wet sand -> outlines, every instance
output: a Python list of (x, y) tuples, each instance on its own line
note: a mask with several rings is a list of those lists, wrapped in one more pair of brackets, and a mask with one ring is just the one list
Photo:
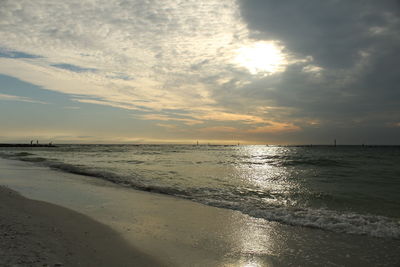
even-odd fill
[[(110, 227), (121, 235), (128, 244), (140, 255), (149, 255), (151, 259), (168, 266), (230, 266), (234, 267), (255, 266), (400, 266), (400, 257), (398, 251), (400, 241), (363, 236), (334, 233), (310, 228), (290, 226), (251, 217), (236, 211), (211, 207), (173, 197), (125, 188), (96, 178), (65, 173), (23, 162), (0, 159), (0, 184), (6, 185), (27, 197), (52, 203), (77, 211)], [(32, 223), (22, 220), (29, 227)], [(31, 242), (35, 242), (37, 237), (32, 237)], [(125, 266), (114, 264), (108, 266)]]
[(16, 192), (4, 187), (0, 187), (0, 266), (161, 266), (159, 263), (135, 249), (124, 240), (117, 233), (106, 226), (88, 217), (68, 209), (48, 203), (28, 199), (23, 197)]

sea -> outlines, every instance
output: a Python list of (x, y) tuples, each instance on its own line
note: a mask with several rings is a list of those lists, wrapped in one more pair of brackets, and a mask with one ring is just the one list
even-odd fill
[(253, 217), (295, 226), (316, 228), (333, 232), (400, 240), (400, 146), (291, 146), (243, 145), (232, 146), (218, 145), (58, 145), (54, 147), (34, 147), (0, 148), (0, 157), (30, 162), (61, 171), (89, 176), (110, 181), (123, 187), (173, 196), (220, 208), (236, 210)]

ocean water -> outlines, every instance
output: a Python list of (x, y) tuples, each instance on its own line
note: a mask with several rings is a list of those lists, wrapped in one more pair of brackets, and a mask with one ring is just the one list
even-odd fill
[(92, 176), (101, 179), (105, 179), (129, 188), (165, 194), (187, 199), (212, 206), (236, 210), (251, 216), (290, 225), (323, 229), (327, 231), (394, 239), (400, 239), (400, 147), (390, 146), (363, 147), (359, 146), (340, 146), (336, 147), (324, 146), (303, 147), (285, 146), (234, 146), (150, 145), (60, 145), (52, 148), (36, 147), (14, 148), (0, 148), (0, 156), (15, 159), (32, 162), (62, 171)]

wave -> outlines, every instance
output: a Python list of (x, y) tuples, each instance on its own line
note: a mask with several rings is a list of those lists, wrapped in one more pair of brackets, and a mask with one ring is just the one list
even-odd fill
[[(42, 165), (65, 172), (100, 178), (123, 186), (139, 190), (169, 195), (182, 198), (187, 199), (207, 205), (222, 208), (236, 210), (253, 217), (260, 218), (271, 221), (276, 221), (285, 224), (297, 226), (316, 228), (341, 233), (364, 235), (383, 238), (400, 239), (400, 221), (387, 217), (383, 216), (359, 214), (354, 212), (344, 212), (321, 208), (298, 208), (279, 205), (272, 203), (262, 203), (259, 199), (273, 197), (275, 196), (268, 192), (255, 191), (238, 188), (229, 188), (224, 191), (218, 188), (178, 188), (173, 186), (149, 184), (148, 182), (135, 175), (124, 176), (108, 171), (82, 165), (72, 165), (53, 160), (40, 157), (35, 157), (32, 153), (24, 153), (6, 154), (0, 154), (3, 157), (27, 161)], [(253, 202), (256, 198), (259, 202)]]
[[(253, 217), (267, 219), (265, 220), (275, 221), (289, 225), (316, 228), (341, 233), (364, 235), (367, 235), (375, 237), (400, 239), (400, 222), (384, 216), (366, 215), (348, 212), (343, 213), (336, 211), (324, 209), (286, 208), (269, 207), (264, 209), (251, 209), (239, 210)], [(231, 209), (234, 206), (229, 205)], [(219, 206), (216, 202), (215, 206)]]

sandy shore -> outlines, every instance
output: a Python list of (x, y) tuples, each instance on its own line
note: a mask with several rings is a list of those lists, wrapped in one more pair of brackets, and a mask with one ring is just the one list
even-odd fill
[(0, 266), (159, 266), (156, 261), (134, 249), (114, 231), (108, 227), (93, 220), (88, 217), (68, 209), (48, 203), (28, 199), (5, 187), (0, 187)]
[(0, 255), (0, 265), (36, 266), (60, 264), (67, 266), (147, 266), (156, 266), (160, 264), (170, 266), (216, 266), (239, 267), (250, 266), (254, 267), (269, 266), (400, 266), (400, 257), (398, 251), (400, 241), (345, 234), (341, 234), (303, 227), (295, 227), (248, 216), (236, 211), (211, 207), (173, 197), (125, 188), (97, 178), (60, 172), (24, 162), (0, 159), (0, 184), (5, 185), (29, 198), (42, 201), (31, 201), (3, 189), (0, 195), (0, 234), (1, 238), (0, 253), (8, 256)]

